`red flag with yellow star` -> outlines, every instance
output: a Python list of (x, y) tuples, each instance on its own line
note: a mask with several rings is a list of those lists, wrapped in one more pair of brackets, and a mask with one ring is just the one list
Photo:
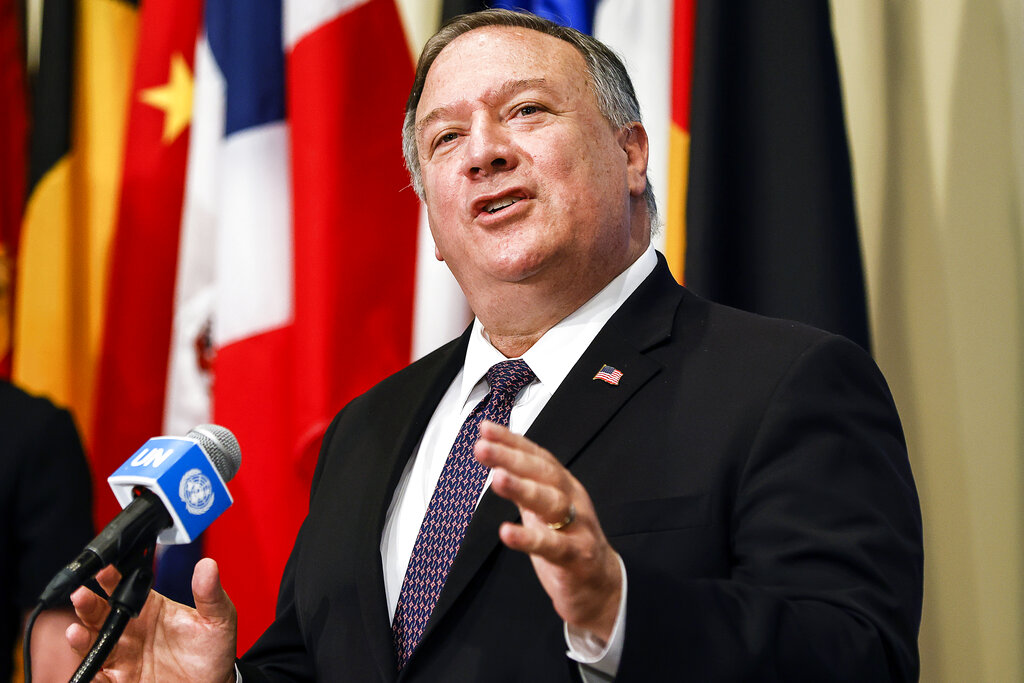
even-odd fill
[[(130, 102), (118, 220), (112, 242), (101, 356), (96, 391), (93, 449), (94, 472), (105, 475), (150, 436), (161, 433), (178, 247), (192, 102), (192, 73), (196, 39), (201, 17), (200, 0), (152, 0), (141, 5), (139, 20), (139, 40)], [(103, 477), (97, 476), (96, 508), (97, 521), (102, 524), (118, 511), (116, 501), (110, 496)]]

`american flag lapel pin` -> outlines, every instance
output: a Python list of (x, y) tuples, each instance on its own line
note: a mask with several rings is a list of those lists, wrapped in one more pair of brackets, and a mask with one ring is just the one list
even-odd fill
[(623, 375), (621, 371), (609, 365), (603, 365), (601, 368), (593, 378), (593, 380), (601, 380), (611, 385), (616, 386), (618, 385)]

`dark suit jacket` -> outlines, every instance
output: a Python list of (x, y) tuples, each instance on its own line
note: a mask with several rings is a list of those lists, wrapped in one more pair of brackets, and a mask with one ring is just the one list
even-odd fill
[[(922, 581), (921, 525), (919, 507), (896, 410), (882, 376), (861, 348), (842, 338), (793, 323), (762, 318), (707, 302), (675, 285), (663, 261), (604, 327), (526, 434), (556, 455), (587, 488), (608, 538), (624, 559), (629, 583), (625, 641), (618, 681), (696, 680), (915, 680)], [(464, 360), (466, 335), (384, 381), (341, 411), (326, 434), (312, 489), (309, 515), (301, 529), (282, 581), (276, 621), (242, 660), (243, 680), (420, 681), (577, 681), (577, 665), (566, 658), (561, 623), (525, 555), (502, 547), (496, 531), (501, 521), (518, 519), (515, 507), (488, 491), (478, 507), (421, 643), (400, 677), (396, 674), (378, 544), (397, 482), (435, 407)], [(605, 363), (624, 373), (618, 387), (591, 378)]]
[(55, 406), (47, 399), (30, 395), (6, 381), (0, 381), (0, 681), (10, 681), (12, 664), (11, 657), (24, 614), (32, 609), (46, 584), (93, 536), (90, 474), (79, 436), (70, 413)]

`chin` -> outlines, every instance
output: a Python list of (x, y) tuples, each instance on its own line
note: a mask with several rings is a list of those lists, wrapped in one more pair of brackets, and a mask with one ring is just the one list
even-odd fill
[(498, 278), (508, 282), (522, 282), (530, 279), (542, 271), (545, 265), (551, 262), (551, 255), (538, 250), (526, 248), (514, 248), (504, 250), (495, 258), (490, 260), (490, 270)]

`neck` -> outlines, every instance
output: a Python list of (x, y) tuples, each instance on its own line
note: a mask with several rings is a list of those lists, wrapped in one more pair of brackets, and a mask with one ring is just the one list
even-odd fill
[(470, 301), (472, 309), (481, 322), (491, 344), (508, 358), (520, 357), (546, 333), (559, 322), (582, 306), (631, 265), (644, 252), (642, 248), (636, 251), (622, 268), (603, 277), (593, 277), (593, 272), (575, 273), (572, 279), (561, 278), (548, 282), (542, 280), (519, 283), (503, 283), (488, 295)]
[(580, 307), (598, 291), (600, 287), (579, 296), (565, 296), (566, 292), (553, 291), (548, 287), (542, 287), (537, 283), (518, 283), (486, 297), (482, 297), (483, 301), (471, 302), (471, 306), (482, 324), (491, 344), (509, 358), (519, 357), (535, 344), (544, 334), (561, 320)]
[(521, 335), (512, 334), (508, 335), (493, 334), (488, 331), (488, 338), (491, 344), (496, 348), (507, 358), (519, 358), (537, 342), (550, 327), (539, 334)]

